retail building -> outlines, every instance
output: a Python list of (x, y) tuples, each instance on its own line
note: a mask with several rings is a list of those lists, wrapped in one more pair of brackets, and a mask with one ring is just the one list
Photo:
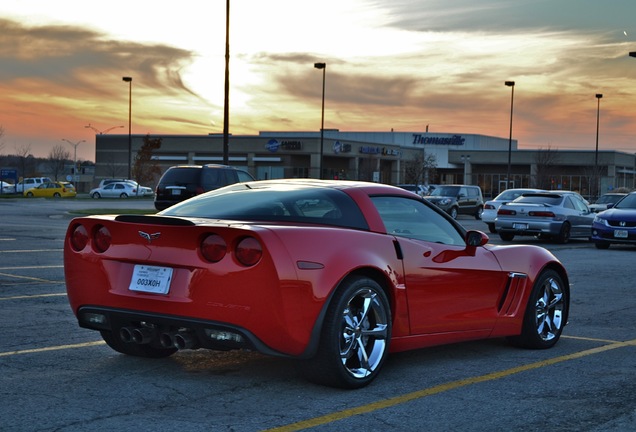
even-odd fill
[[(479, 185), (487, 198), (508, 187), (534, 186), (543, 188), (576, 190), (589, 198), (619, 187), (633, 188), (635, 184), (636, 158), (634, 154), (608, 150), (597, 151), (562, 151), (554, 149), (519, 150), (516, 140), (475, 134), (412, 132), (344, 132), (337, 130), (324, 130), (322, 138), (320, 132), (261, 132), (257, 135), (229, 135), (228, 140), (228, 164), (247, 170), (257, 179), (293, 177), (333, 178), (371, 181), (392, 184), (409, 183), (406, 166), (433, 156), (436, 168), (427, 172), (421, 181), (433, 184), (463, 183)], [(153, 156), (163, 171), (172, 165), (218, 163), (223, 163), (223, 135), (171, 135), (151, 134), (148, 138), (161, 140), (161, 147), (153, 152)], [(129, 160), (140, 150), (146, 135), (131, 135), (129, 151), (129, 135), (99, 134), (96, 138), (95, 181), (109, 177), (125, 177), (129, 169)]]

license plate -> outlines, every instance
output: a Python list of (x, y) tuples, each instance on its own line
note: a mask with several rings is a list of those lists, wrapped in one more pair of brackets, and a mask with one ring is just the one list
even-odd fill
[(181, 195), (181, 189), (172, 189), (171, 192), (172, 195)]
[(628, 238), (628, 231), (626, 230), (615, 230), (614, 233), (614, 237), (617, 238)]
[(157, 294), (166, 294), (169, 292), (170, 284), (172, 277), (173, 269), (165, 267), (141, 265), (135, 265), (129, 288), (129, 290)]
[(519, 230), (526, 230), (528, 227), (528, 225), (524, 223), (513, 223), (513, 228)]

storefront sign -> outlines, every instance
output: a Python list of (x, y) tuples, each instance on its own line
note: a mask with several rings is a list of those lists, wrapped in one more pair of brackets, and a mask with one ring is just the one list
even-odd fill
[(271, 139), (266, 143), (265, 147), (268, 151), (273, 152), (277, 152), (281, 149), (289, 151), (300, 150), (302, 149), (302, 142), (293, 140), (284, 140), (281, 142), (275, 139)]
[(281, 145), (281, 144), (278, 140), (274, 139), (270, 139), (266, 144), (265, 147), (268, 151), (273, 152), (277, 152), (279, 149)]
[(454, 135), (451, 137), (439, 137), (420, 134), (413, 134), (413, 140), (412, 144), (417, 144), (440, 145), (464, 145), (465, 138), (459, 135)]
[(282, 141), (281, 147), (285, 150), (301, 150), (302, 148), (302, 142), (300, 141), (284, 140), (286, 141)]
[(347, 153), (351, 152), (351, 144), (344, 144), (339, 141), (335, 141), (333, 145), (333, 152), (336, 154), (343, 153)]
[(365, 154), (380, 154), (386, 156), (396, 156), (396, 157), (400, 156), (400, 151), (397, 149), (386, 148), (371, 146), (359, 146), (359, 152)]

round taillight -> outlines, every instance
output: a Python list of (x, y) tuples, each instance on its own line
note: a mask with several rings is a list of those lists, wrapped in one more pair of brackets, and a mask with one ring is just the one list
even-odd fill
[(216, 234), (212, 234), (207, 236), (201, 243), (201, 253), (205, 259), (211, 262), (219, 262), (226, 255), (227, 251), (227, 245), (224, 239), (220, 236)]
[(112, 241), (112, 237), (110, 232), (105, 226), (101, 226), (94, 231), (93, 240), (95, 249), (99, 252), (104, 252), (110, 248)]
[(236, 257), (238, 261), (242, 264), (246, 266), (252, 266), (258, 263), (261, 258), (263, 253), (261, 244), (258, 240), (252, 237), (246, 237), (239, 242), (236, 248)]
[(71, 234), (70, 241), (72, 247), (75, 251), (79, 251), (83, 250), (86, 246), (88, 242), (88, 233), (86, 229), (83, 225), (78, 225), (74, 227), (74, 228)]

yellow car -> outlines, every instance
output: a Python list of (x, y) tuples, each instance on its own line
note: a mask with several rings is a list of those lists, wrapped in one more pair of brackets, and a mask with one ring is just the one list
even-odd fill
[(24, 197), (45, 197), (47, 198), (76, 197), (76, 191), (73, 185), (67, 182), (50, 182), (42, 184), (36, 188), (32, 188), (23, 192)]

